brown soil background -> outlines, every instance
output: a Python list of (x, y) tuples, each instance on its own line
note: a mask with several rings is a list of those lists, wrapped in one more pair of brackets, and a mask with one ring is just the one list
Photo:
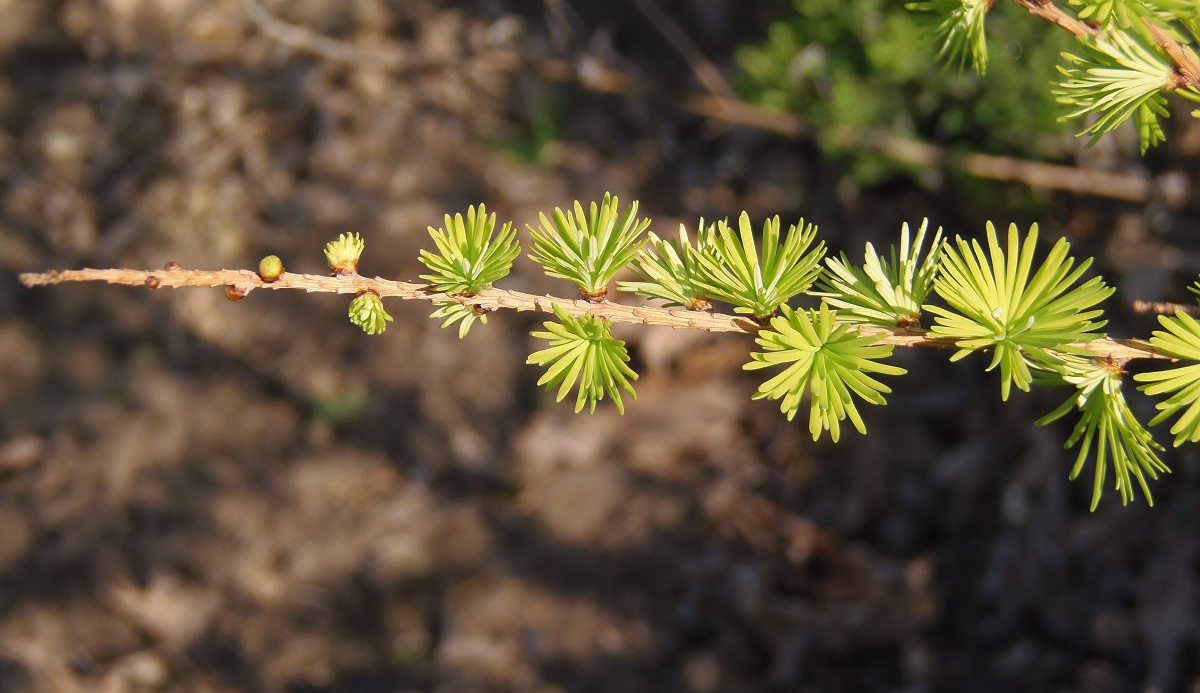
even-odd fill
[[(534, 386), (540, 372), (524, 363), (539, 316), (495, 315), (461, 342), (426, 317), (429, 305), (390, 305), (396, 320), (382, 337), (367, 337), (345, 320), (346, 298), (258, 292), (236, 305), (215, 290), (145, 291), (94, 285), (24, 290), (15, 273), (57, 267), (253, 267), (264, 253), (278, 253), (292, 271), (323, 272), (322, 244), (345, 230), (367, 237), (363, 273), (415, 279), (426, 226), (479, 201), (523, 229), (540, 212), (610, 192), (640, 201), (660, 235), (699, 217), (801, 215), (819, 224), (832, 247), (859, 256), (863, 241), (890, 242), (902, 222), (928, 215), (951, 231), (978, 234), (984, 212), (1007, 224), (1009, 212), (974, 199), (980, 184), (935, 177), (859, 190), (811, 143), (705, 120), (677, 108), (680, 93), (698, 88), (688, 68), (630, 3), (299, 1), (286, 5), (288, 20), (420, 64), (391, 73), (294, 53), (256, 29), (238, 0), (0, 0), (0, 561), (0, 690), (61, 692), (554, 691), (1200, 691), (1196, 447), (1165, 453), (1176, 473), (1154, 485), (1158, 505), (1121, 507), (1114, 494), (1089, 514), (1090, 479), (1068, 483), (1067, 426), (1033, 427), (1066, 393), (1019, 395), (1003, 405), (981, 359), (948, 364), (943, 353), (898, 353), (911, 375), (895, 382), (889, 407), (866, 412), (870, 435), (815, 443), (771, 403), (750, 401), (757, 379), (742, 372), (749, 338), (623, 329), (642, 377), (627, 413), (574, 414)], [(1191, 180), (1200, 129), (1178, 116), (1167, 148), (1114, 165), (1174, 176), (1186, 193), (1138, 207), (1036, 192), (1044, 230), (1069, 237), (1121, 291), (1110, 307), (1115, 335), (1147, 335), (1153, 322), (1126, 310), (1131, 298), (1180, 300), (1196, 271), (1197, 204)], [(757, 2), (665, 3), (707, 55), (725, 67), (737, 43), (758, 39), (772, 15)], [(593, 62), (635, 77), (614, 95), (546, 77), (549, 67)], [(506, 287), (569, 294), (523, 258)], [(1021, 188), (989, 188), (992, 200), (1026, 199)], [(536, 135), (549, 114), (559, 125), (552, 138)]]

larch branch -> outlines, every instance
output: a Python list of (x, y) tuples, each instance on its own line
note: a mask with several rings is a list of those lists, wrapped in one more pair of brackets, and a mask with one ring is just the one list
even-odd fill
[[(575, 317), (595, 316), (614, 322), (754, 335), (764, 327), (747, 317), (683, 309), (628, 305), (604, 301), (595, 302), (500, 289), (490, 289), (474, 295), (452, 295), (435, 291), (427, 284), (351, 275), (328, 276), (285, 272), (274, 281), (268, 283), (251, 270), (189, 270), (170, 268), (161, 270), (97, 269), (66, 270), (20, 274), (20, 282), (29, 287), (75, 282), (99, 282), (148, 288), (233, 287), (240, 296), (257, 289), (292, 289), (315, 292), (355, 295), (370, 291), (384, 297), (435, 302), (456, 302), (472, 307), (478, 312), (508, 310), (553, 313), (554, 305)], [(1119, 366), (1133, 359), (1167, 359), (1145, 340), (1102, 338), (1083, 345), (1098, 358)], [(879, 343), (905, 347), (956, 348), (954, 340), (930, 335), (925, 330), (858, 326), (860, 333), (881, 336)]]

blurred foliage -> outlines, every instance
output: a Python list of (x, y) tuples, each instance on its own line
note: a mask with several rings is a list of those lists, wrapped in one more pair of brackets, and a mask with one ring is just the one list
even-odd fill
[(1074, 45), (1071, 35), (1046, 23), (1031, 19), (1021, 8), (998, 3), (987, 17), (989, 61), (986, 77), (938, 63), (934, 57), (938, 50), (921, 14), (906, 10), (902, 3), (883, 0), (791, 0), (782, 17), (770, 26), (765, 42), (740, 48), (736, 56), (740, 71), (737, 84), (744, 98), (767, 107), (797, 112), (818, 129), (820, 145), (828, 152), (847, 161), (859, 182), (872, 183), (904, 167), (855, 145), (856, 133), (872, 128), (973, 150), (1036, 158), (1060, 157), (1074, 146), (1057, 118), (1065, 113), (1049, 92), (1061, 53)]
[(506, 125), (496, 132), (480, 136), (482, 141), (495, 151), (504, 153), (519, 162), (534, 164), (545, 164), (549, 153), (560, 140), (567, 109), (558, 90), (551, 86), (544, 95), (527, 105), (527, 117)]

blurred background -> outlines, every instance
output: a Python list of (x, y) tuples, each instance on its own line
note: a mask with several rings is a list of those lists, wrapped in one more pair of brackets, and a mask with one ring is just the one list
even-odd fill
[[(1148, 336), (1155, 321), (1130, 309), (1132, 299), (1184, 301), (1200, 266), (1199, 125), (1177, 103), (1166, 143), (1141, 158), (1131, 129), (1086, 148), (1050, 97), (1053, 63), (1071, 39), (1006, 2), (996, 5), (987, 78), (938, 66), (912, 15), (886, 0), (614, 0), (605, 3), (558, 0), (0, 0), (0, 595), (0, 691), (390, 692), (395, 691), (1061, 691), (1200, 690), (1196, 447), (1165, 452), (1174, 474), (1154, 484), (1156, 508), (1111, 493), (1089, 514), (1091, 465), (1077, 484), (1066, 480), (1075, 454), (1061, 449), (1074, 421), (1034, 427), (1068, 392), (1019, 393), (1003, 405), (984, 356), (949, 365), (944, 352), (896, 353), (909, 375), (893, 381), (889, 407), (866, 407), (869, 435), (812, 442), (802, 421), (788, 423), (772, 402), (751, 402), (760, 374), (742, 372), (751, 338), (619, 327), (642, 377), (624, 418), (607, 404), (579, 416), (535, 386), (540, 370), (523, 364), (544, 315), (497, 314), (462, 340), (427, 317), (430, 305), (388, 303), (396, 322), (371, 338), (346, 321), (347, 297), (259, 291), (235, 305), (214, 288), (154, 292), (94, 284), (24, 290), (16, 272), (81, 266), (247, 268), (276, 252), (291, 271), (325, 272), (321, 245), (347, 231), (367, 238), (362, 273), (414, 280), (427, 226), (480, 202), (523, 230), (542, 211), (611, 193), (640, 202), (658, 234), (741, 212), (817, 223), (830, 247), (860, 260), (864, 242), (893, 243), (903, 221), (978, 238), (986, 221), (1040, 224), (1044, 244), (1065, 236), (1119, 292), (1107, 307), (1114, 336)], [(505, 287), (570, 295), (522, 257)], [(1134, 408), (1148, 419), (1153, 404), (1131, 392)]]

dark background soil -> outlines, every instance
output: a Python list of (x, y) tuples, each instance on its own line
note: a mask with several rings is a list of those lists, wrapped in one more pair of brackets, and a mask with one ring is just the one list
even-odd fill
[[(1166, 451), (1175, 473), (1155, 484), (1156, 508), (1108, 496), (1089, 514), (1091, 467), (1076, 484), (1066, 480), (1074, 455), (1061, 449), (1071, 424), (1033, 427), (1066, 393), (1018, 394), (1005, 404), (979, 358), (950, 365), (942, 352), (897, 353), (910, 375), (894, 382), (889, 406), (866, 411), (869, 435), (815, 443), (771, 403), (750, 401), (758, 379), (741, 371), (750, 338), (625, 328), (641, 379), (624, 418), (607, 405), (580, 416), (536, 388), (538, 369), (523, 364), (542, 316), (496, 314), (462, 341), (427, 318), (429, 305), (388, 304), (396, 320), (382, 337), (367, 337), (345, 320), (346, 297), (259, 292), (232, 304), (218, 290), (144, 291), (95, 284), (24, 290), (15, 273), (58, 267), (249, 267), (273, 251), (294, 271), (324, 272), (321, 245), (347, 230), (366, 236), (363, 273), (415, 279), (426, 226), (479, 201), (523, 229), (539, 212), (612, 193), (640, 201), (660, 235), (699, 217), (781, 214), (818, 223), (831, 247), (859, 256), (863, 241), (891, 242), (902, 220), (978, 236), (984, 215), (1026, 223), (1031, 195), (1046, 237), (1066, 235), (1120, 291), (1110, 307), (1114, 334), (1147, 336), (1153, 321), (1128, 311), (1131, 298), (1182, 300), (1198, 268), (1194, 166), (1200, 131), (1180, 112), (1167, 147), (1119, 166), (1184, 181), (1182, 201), (1137, 206), (992, 185), (943, 176), (925, 187), (904, 176), (864, 190), (811, 142), (706, 120), (677, 107), (683, 94), (699, 90), (689, 69), (631, 3), (299, 1), (280, 11), (289, 20), (360, 45), (398, 51), (420, 65), (390, 73), (296, 53), (262, 34), (236, 0), (0, 0), (0, 470), (0, 691), (79, 691), (1052, 691), (1200, 690), (1196, 447)], [(736, 45), (760, 39), (776, 8), (767, 3), (692, 0), (664, 3), (710, 59), (725, 68)], [(560, 68), (592, 61), (632, 77), (615, 93), (603, 93)], [(505, 287), (569, 294), (523, 258)]]

